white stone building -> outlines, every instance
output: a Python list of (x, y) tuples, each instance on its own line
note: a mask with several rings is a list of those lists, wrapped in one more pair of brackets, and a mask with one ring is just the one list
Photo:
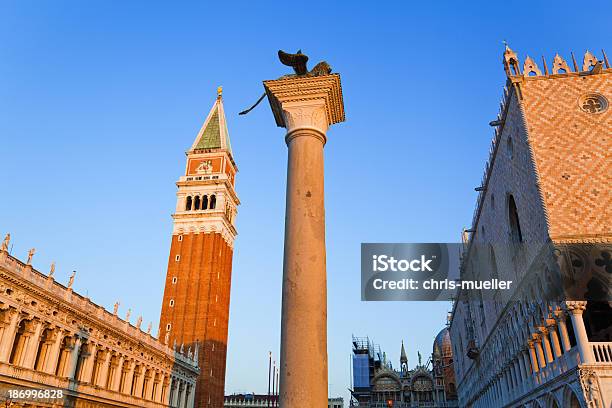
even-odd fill
[[(141, 330), (142, 317), (134, 324), (117, 316), (117, 304), (113, 313), (72, 291), (73, 275), (66, 287), (53, 279), (54, 266), (48, 276), (31, 267), (32, 249), (25, 264), (7, 253), (8, 235), (0, 250), (0, 402), (5, 401), (12, 407), (166, 407), (193, 408), (194, 387), (199, 371), (197, 364), (197, 350), (177, 350), (151, 336), (149, 327), (146, 333)], [(32, 390), (49, 390), (36, 395), (32, 397)]]

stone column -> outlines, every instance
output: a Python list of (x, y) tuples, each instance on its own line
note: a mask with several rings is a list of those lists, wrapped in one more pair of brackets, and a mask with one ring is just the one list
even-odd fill
[(161, 373), (160, 371), (158, 379), (158, 383), (155, 395), (153, 395), (153, 401), (157, 402), (161, 402), (162, 392), (164, 385), (165, 379), (165, 375), (162, 371)]
[(548, 332), (546, 328), (542, 327), (540, 330), (541, 335), (540, 337), (545, 354), (547, 364), (553, 362), (553, 357), (550, 343), (548, 337)]
[(161, 401), (162, 403), (170, 406), (171, 402), (172, 394), (171, 396), (172, 390), (172, 381), (171, 374), (167, 374), (166, 377), (166, 389), (163, 400)]
[(561, 357), (562, 353), (556, 326), (553, 320), (547, 328), (550, 338), (550, 343), (551, 343), (555, 358), (557, 358)]
[(143, 363), (143, 365), (141, 365), (139, 375), (138, 374), (136, 385), (134, 391), (134, 396), (138, 397), (139, 398), (143, 398), (143, 394), (144, 380), (146, 372), (146, 367)]
[(586, 308), (587, 302), (585, 301), (565, 301), (565, 308), (569, 311), (580, 356), (582, 364), (589, 364), (593, 363), (593, 354), (591, 350), (582, 315)]
[(88, 342), (88, 351), (89, 355), (85, 361), (85, 365), (82, 370), (83, 374), (81, 381), (88, 383), (91, 383), (94, 367), (95, 369), (95, 362), (97, 351), (97, 345), (92, 342)]
[(80, 336), (76, 336), (73, 341), (72, 348), (70, 355), (70, 359), (67, 373), (67, 377), (71, 379), (75, 379), (75, 373), (77, 366), (79, 355), (81, 340)]
[(111, 386), (111, 390), (116, 391), (120, 391), (120, 386), (121, 378), (123, 370), (124, 359), (125, 359), (124, 355), (120, 354), (118, 359), (118, 363), (116, 368), (114, 377), (112, 380)]
[(177, 405), (179, 396), (178, 396), (180, 389), (180, 384), (178, 379), (176, 378), (172, 378), (171, 385), (170, 389), (171, 389), (170, 407), (176, 407)]
[(174, 406), (179, 407), (181, 406), (181, 402), (183, 398), (184, 388), (185, 387), (182, 381), (181, 380), (178, 384), (177, 389), (177, 395), (175, 398), (176, 402)]
[(542, 369), (546, 367), (546, 361), (543, 350), (540, 336), (538, 336), (535, 341), (536, 353), (539, 364), (540, 369)]
[(194, 408), (195, 400), (195, 393), (194, 386), (191, 386), (191, 390), (188, 402), (187, 403), (187, 408)]
[(97, 385), (102, 388), (106, 388), (106, 384), (107, 384), (111, 358), (112, 358), (112, 354), (110, 350), (105, 350), (104, 353), (104, 361), (102, 364), (99, 376)]
[(531, 362), (532, 370), (533, 373), (537, 373), (539, 370), (539, 366), (537, 357), (535, 349), (535, 345), (534, 341), (530, 340), (528, 342), (529, 353)]
[(42, 331), (46, 325), (41, 321), (36, 321), (33, 334), (31, 335), (27, 345), (27, 347), (24, 351), (25, 355), (23, 365), (26, 368), (33, 369), (35, 364), (39, 346), (40, 346), (40, 339)]
[(571, 346), (569, 336), (566, 325), (565, 319), (565, 315), (562, 311), (561, 314), (557, 316), (556, 317), (557, 322), (561, 339), (561, 342), (563, 347), (563, 351), (566, 352), (570, 350)]
[(526, 377), (524, 375), (522, 363), (523, 363), (522, 358), (522, 357), (519, 352), (516, 357), (514, 364), (515, 368), (515, 373), (516, 371), (518, 382), (518, 386), (521, 390), (524, 386)]
[(8, 362), (18, 328), (19, 324), (19, 313), (14, 309), (10, 314), (9, 323), (4, 329), (2, 338), (0, 346), (0, 362)]
[(124, 383), (124, 388), (119, 390), (119, 391), (129, 395), (131, 393), (131, 389), (136, 365), (135, 361), (130, 361), (129, 364), (130, 367)]
[(327, 140), (326, 133), (329, 126), (344, 120), (344, 115), (339, 74), (314, 77), (294, 77), (264, 82), (277, 125), (287, 129), (288, 163), (287, 178), (281, 336), (280, 406), (284, 408), (327, 407), (327, 306), (323, 148)]
[(59, 327), (54, 330), (54, 341), (52, 346), (50, 352), (47, 353), (47, 359), (43, 371), (50, 374), (55, 374), (61, 351), (61, 347), (64, 337), (64, 333)]
[(13, 364), (17, 366), (25, 367), (28, 362), (30, 357), (29, 352), (31, 351), (32, 345), (36, 331), (40, 322), (39, 320), (32, 319), (23, 321), (24, 326), (23, 331), (20, 338), (15, 351), (14, 359)]

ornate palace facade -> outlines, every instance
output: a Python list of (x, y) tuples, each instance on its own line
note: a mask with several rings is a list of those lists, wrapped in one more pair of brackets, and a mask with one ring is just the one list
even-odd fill
[[(508, 79), (499, 116), (490, 124), (496, 129), (486, 167), (471, 228), (465, 233), (462, 272), (474, 271), (475, 265), (486, 265), (478, 272), (515, 281), (517, 288), (510, 294), (455, 302), (450, 330), (454, 351), (460, 407), (605, 408), (612, 406), (612, 309), (609, 301), (612, 245), (611, 214), (612, 192), (610, 188), (612, 117), (609, 101), (612, 96), (612, 70), (603, 51), (600, 59), (588, 51), (579, 65), (572, 54), (571, 66), (557, 54), (549, 70), (544, 58), (541, 66), (527, 56), (521, 69), (516, 53), (506, 47), (503, 60)], [(554, 296), (561, 281), (574, 291), (574, 296)], [(553, 273), (560, 264), (570, 275), (558, 278)]]
[[(117, 316), (117, 305), (112, 313), (72, 290), (73, 274), (67, 286), (54, 281), (54, 266), (48, 276), (31, 267), (32, 249), (25, 264), (7, 253), (9, 240), (8, 235), (0, 249), (0, 401), (11, 400), (13, 407), (138, 407), (157, 408), (166, 407), (189, 408), (194, 407), (195, 385), (199, 370), (197, 364), (197, 350), (177, 350), (151, 336), (149, 327), (146, 333), (140, 329), (141, 318), (134, 324)], [(42, 390), (57, 390), (47, 398), (20, 398), (9, 394), (9, 390)]]

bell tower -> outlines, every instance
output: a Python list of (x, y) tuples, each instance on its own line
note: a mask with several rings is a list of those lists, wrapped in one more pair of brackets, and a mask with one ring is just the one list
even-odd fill
[(184, 350), (199, 348), (199, 364), (201, 372), (197, 382), (195, 398), (195, 407), (223, 408), (233, 247), (233, 243), (237, 234), (234, 223), (239, 200), (235, 192), (235, 177), (237, 170), (232, 154), (222, 100), (222, 89), (218, 88), (217, 98), (193, 144), (186, 154), (187, 160), (185, 173), (176, 184), (178, 188), (176, 210), (173, 216), (173, 231), (160, 322), (160, 337), (170, 345), (184, 346)]

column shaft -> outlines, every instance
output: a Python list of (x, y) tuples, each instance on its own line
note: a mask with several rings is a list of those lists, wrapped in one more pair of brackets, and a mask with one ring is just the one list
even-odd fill
[(13, 346), (18, 327), (19, 321), (19, 314), (15, 311), (11, 316), (9, 325), (5, 328), (2, 339), (0, 350), (0, 362), (8, 362)]
[(67, 377), (71, 379), (75, 379), (75, 373), (79, 356), (81, 339), (78, 335), (74, 341), (74, 345), (71, 352), (69, 357), (70, 359), (67, 373)]
[(64, 336), (64, 334), (61, 329), (57, 328), (56, 327), (55, 340), (51, 348), (50, 352), (48, 352), (45, 364), (43, 371), (50, 374), (55, 374), (61, 350), (61, 346)]
[(282, 300), (280, 378), (279, 406), (283, 408), (326, 407), (328, 394), (327, 325), (327, 290), (326, 267), (323, 153), (327, 129), (333, 124), (343, 122), (345, 118), (339, 74), (330, 74), (313, 77), (294, 77), (268, 81), (264, 83), (276, 124), (287, 129), (285, 140), (288, 146), (288, 158)]
[(85, 361), (85, 366), (83, 369), (83, 376), (81, 380), (82, 381), (87, 383), (91, 383), (94, 369), (95, 369), (95, 363), (97, 352), (97, 344), (89, 342), (89, 346), (90, 350), (89, 350), (89, 355)]
[(112, 380), (111, 389), (114, 391), (120, 391), (120, 384), (123, 368), (124, 358), (126, 358), (122, 355), (120, 355), (117, 366), (115, 372), (114, 378)]
[(557, 333), (556, 326), (550, 326), (549, 325), (548, 330), (550, 336), (550, 340), (554, 354), (555, 358), (557, 358), (561, 357), (562, 353), (558, 335)]
[(110, 363), (111, 357), (112, 359), (112, 354), (109, 349), (104, 352), (106, 353), (105, 358), (100, 371), (100, 375), (99, 376), (97, 385), (102, 388), (105, 388), (107, 383)]
[(553, 357), (550, 343), (548, 338), (548, 334), (546, 330), (542, 330), (544, 331), (541, 331), (541, 337), (542, 345), (544, 350), (547, 363), (551, 363), (553, 361)]
[(534, 343), (529, 342), (529, 352), (531, 363), (533, 373), (537, 373), (539, 370), (539, 365), (535, 349), (535, 347)]
[(567, 329), (566, 324), (564, 317), (566, 316), (562, 315), (558, 320), (558, 324), (561, 340), (563, 347), (564, 352), (570, 351), (571, 347), (569, 336)]
[(311, 129), (298, 129), (289, 133), (287, 139), (289, 153), (287, 179), (287, 190), (283, 284), (281, 353), (280, 406), (287, 408), (327, 406), (327, 305), (324, 200), (323, 153), (324, 135)]
[(582, 311), (579, 313), (574, 309), (571, 314), (570, 314), (575, 335), (582, 363), (587, 364), (592, 363), (592, 353), (589, 347), (589, 343), (587, 334), (582, 315)]
[(541, 341), (536, 341), (535, 343), (537, 359), (538, 360), (540, 369), (541, 369), (545, 368), (546, 364), (546, 360), (544, 354), (542, 346)]
[(123, 386), (123, 389), (118, 390), (125, 394), (129, 394), (131, 393), (131, 389), (134, 376), (135, 366), (136, 366), (135, 362), (131, 361), (129, 364), (130, 368), (126, 377), (125, 382)]
[(24, 351), (24, 355), (23, 366), (26, 368), (33, 369), (35, 363), (39, 345), (41, 333), (44, 326), (43, 322), (37, 320), (36, 326), (34, 332), (30, 337), (25, 350)]

